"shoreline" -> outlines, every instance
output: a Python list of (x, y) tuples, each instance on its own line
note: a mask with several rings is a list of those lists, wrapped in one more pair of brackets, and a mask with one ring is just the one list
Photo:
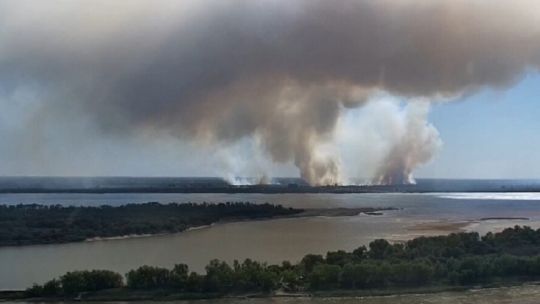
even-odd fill
[(484, 218), (465, 220), (454, 221), (450, 220), (426, 221), (417, 223), (407, 228), (408, 232), (409, 231), (427, 232), (434, 231), (445, 233), (470, 232), (474, 230), (473, 228), (483, 223), (496, 223), (501, 222), (524, 221), (530, 221), (531, 219), (527, 217), (487, 217)]
[(6, 188), (0, 189), (0, 194), (50, 194), (59, 193), (82, 194), (98, 194), (139, 193), (143, 194), (158, 193), (201, 194), (321, 194), (325, 193), (332, 194), (358, 194), (381, 193), (413, 194), (434, 193), (540, 193), (540, 185), (526, 186), (502, 187), (477, 186), (477, 188), (449, 187), (433, 187), (414, 184), (405, 184), (403, 185), (353, 185), (331, 186), (281, 185), (231, 185), (219, 187), (184, 187), (180, 188), (162, 187), (122, 187), (100, 188)]
[[(305, 218), (312, 217), (349, 217), (356, 216), (363, 214), (370, 216), (379, 216), (383, 214), (369, 214), (372, 213), (386, 211), (396, 211), (400, 209), (396, 208), (390, 207), (373, 208), (375, 207), (351, 208), (339, 208), (305, 208), (302, 212), (294, 214), (275, 216), (266, 218), (246, 219), (235, 219), (218, 221), (210, 224), (190, 227), (183, 231), (171, 233), (141, 234), (126, 235), (110, 237), (96, 237), (82, 241), (83, 242), (90, 242), (109, 241), (131, 239), (153, 237), (172, 235), (205, 229), (218, 225), (233, 223), (250, 222), (265, 221), (285, 219)], [(53, 243), (50, 245), (61, 244), (67, 244), (65, 243)], [(80, 243), (78, 242), (70, 242), (73, 243)]]
[[(527, 227), (516, 226), (504, 232), (496, 232), (486, 239), (474, 234), (461, 234), (428, 238), (418, 237), (416, 241), (406, 246), (394, 245), (384, 239), (373, 240), (364, 250), (346, 250), (328, 251), (326, 255), (306, 254), (302, 260), (294, 263), (272, 264), (246, 259), (242, 263), (234, 261), (234, 268), (228, 261), (210, 260), (206, 267), (206, 273), (189, 272), (187, 264), (176, 265), (171, 269), (143, 265), (132, 269), (124, 276), (112, 270), (87, 270), (67, 272), (40, 285), (35, 284), (22, 291), (0, 291), (0, 300), (43, 300), (47, 302), (69, 300), (108, 301), (134, 301), (230, 298), (235, 299), (284, 297), (295, 298), (363, 297), (395, 295), (438, 293), (446, 291), (461, 291), (471, 289), (498, 288), (502, 286), (531, 285), (540, 292), (540, 274), (539, 265), (540, 231)], [(464, 270), (463, 266), (470, 262), (479, 263), (480, 267), (469, 275), (472, 270)], [(517, 263), (524, 266), (511, 271), (504, 267)], [(456, 250), (457, 255), (448, 255), (448, 250)], [(248, 285), (246, 278), (251, 278)]]
[(527, 287), (540, 288), (540, 281), (535, 280), (529, 281), (517, 280), (500, 281), (474, 285), (438, 285), (418, 287), (400, 287), (377, 289), (369, 289), (347, 290), (340, 289), (320, 291), (290, 292), (279, 291), (268, 293), (227, 294), (215, 293), (188, 293), (162, 289), (143, 291), (131, 290), (124, 288), (82, 293), (75, 297), (56, 297), (28, 298), (23, 296), (23, 291), (17, 290), (0, 290), (0, 303), (8, 301), (14, 302), (65, 303), (76, 301), (101, 302), (135, 302), (142, 303), (148, 301), (158, 301), (166, 303), (172, 301), (220, 300), (276, 299), (311, 299), (315, 298), (326, 299), (364, 299), (413, 295), (423, 295), (449, 293), (470, 292)]
[[(218, 225), (234, 223), (268, 221), (286, 219), (306, 218), (315, 217), (351, 217), (363, 215), (370, 217), (375, 217), (384, 216), (387, 211), (398, 211), (402, 208), (388, 207), (383, 207), (379, 208), (373, 207), (349, 208), (339, 207), (334, 208), (307, 208), (298, 213), (286, 215), (279, 215), (265, 218), (220, 220), (212, 223), (198, 226), (189, 227), (182, 231), (144, 234), (134, 234), (105, 237), (94, 237), (79, 241), (70, 242), (42, 243), (19, 245), (0, 246), (0, 250), (3, 248), (18, 248), (34, 246), (45, 246), (114, 241), (146, 238), (168, 236), (201, 230), (211, 228)], [(522, 220), (528, 221), (532, 219), (525, 217), (491, 217), (485, 218), (455, 221), (449, 220), (444, 220), (420, 222), (405, 228), (408, 231), (412, 233), (410, 237), (415, 237), (425, 235), (430, 236), (473, 231), (473, 227), (485, 222), (500, 222)], [(388, 238), (393, 242), (405, 242), (411, 238), (401, 239)], [(415, 232), (420, 233), (420, 235), (414, 235)]]
[[(273, 216), (268, 218), (238, 219), (222, 220), (209, 224), (197, 226), (189, 227), (182, 231), (169, 233), (168, 232), (143, 234), (134, 234), (105, 237), (95, 237), (73, 242), (42, 243), (23, 245), (0, 246), (0, 249), (4, 248), (13, 247), (18, 248), (32, 246), (73, 244), (82, 243), (102, 242), (145, 238), (167, 236), (179, 234), (211, 228), (218, 225), (233, 223), (252, 222), (315, 217), (352, 217), (362, 215), (373, 217), (383, 216), (387, 211), (398, 211), (402, 208), (388, 207), (382, 207), (380, 208), (372, 207), (350, 208), (338, 207), (333, 208), (305, 208), (302, 212), (293, 214)], [(472, 227), (483, 222), (516, 221), (514, 220), (530, 220), (530, 218), (524, 217), (492, 217), (458, 221), (444, 220), (423, 222), (417, 223), (406, 228), (407, 231), (414, 232), (436, 232), (436, 234), (446, 234), (471, 231)], [(396, 239), (395, 242), (402, 242), (407, 240)]]
[(301, 209), (302, 212), (285, 215), (281, 215), (259, 218), (243, 218), (223, 220), (218, 221), (208, 224), (196, 226), (188, 227), (185, 230), (176, 232), (169, 232), (142, 234), (132, 234), (107, 237), (94, 237), (85, 239), (80, 241), (66, 242), (61, 242), (41, 243), (18, 245), (0, 246), (0, 250), (3, 248), (18, 248), (30, 246), (58, 245), (84, 243), (88, 243), (106, 241), (111, 241), (135, 239), (153, 237), (165, 236), (178, 234), (210, 228), (217, 225), (232, 223), (264, 221), (286, 219), (304, 218), (313, 217), (348, 217), (357, 216), (364, 213), (367, 216), (381, 216), (380, 212), (401, 210), (399, 208), (387, 207), (373, 207), (347, 208), (337, 207), (335, 208), (311, 208)]
[[(89, 243), (93, 242), (110, 241), (123, 240), (154, 237), (173, 235), (194, 231), (210, 228), (217, 224), (224, 223), (228, 222), (216, 222), (211, 224), (190, 227), (183, 231), (170, 233), (141, 234), (134, 234), (118, 236), (110, 237), (96, 237), (84, 240), (80, 242), (60, 243), (53, 243), (49, 245), (69, 244), (87, 242)], [(230, 223), (246, 221), (258, 221), (256, 220), (241, 220), (237, 221), (231, 221)], [(15, 247), (20, 247), (19, 245)], [(24, 246), (26, 245), (21, 245)]]

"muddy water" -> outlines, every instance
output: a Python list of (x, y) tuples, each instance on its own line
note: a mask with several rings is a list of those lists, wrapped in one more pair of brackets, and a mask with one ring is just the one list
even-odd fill
[[(246, 222), (223, 224), (173, 235), (56, 245), (48, 245), (0, 248), (0, 289), (19, 289), (27, 287), (35, 282), (40, 283), (69, 271), (79, 269), (110, 269), (122, 273), (144, 264), (169, 267), (177, 263), (187, 263), (192, 270), (201, 271), (209, 260), (215, 258), (228, 260), (251, 258), (276, 264), (284, 260), (297, 261), (307, 253), (324, 253), (330, 250), (344, 249), (351, 250), (378, 238), (402, 240), (420, 235), (445, 234), (458, 229), (484, 231), (498, 229), (516, 224), (540, 227), (540, 197), (528, 196), (519, 197), (489, 194), (472, 197), (431, 194), (287, 194), (282, 195), (244, 194), (127, 194), (123, 196), (119, 194), (74, 194), (22, 195), (0, 195), (0, 203), (58, 203), (78, 205), (121, 204), (123, 203), (155, 201), (164, 202), (194, 202), (249, 201), (259, 203), (267, 202), (302, 208), (347, 207), (397, 207), (401, 210), (385, 212), (383, 216), (321, 217)], [(530, 220), (508, 220), (478, 221), (487, 217), (526, 217)]]

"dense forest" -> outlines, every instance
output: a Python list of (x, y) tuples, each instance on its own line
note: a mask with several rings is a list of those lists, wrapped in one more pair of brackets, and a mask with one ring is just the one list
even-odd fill
[(190, 272), (187, 265), (179, 264), (170, 269), (148, 266), (143, 266), (127, 273), (124, 280), (121, 274), (102, 270), (70, 272), (43, 285), (35, 285), (26, 290), (25, 297), (68, 297), (106, 289), (113, 290), (126, 294), (159, 290), (161, 295), (172, 293), (219, 296), (250, 293), (269, 294), (277, 290), (296, 293), (315, 293), (321, 291), (350, 291), (433, 286), (466, 286), (499, 282), (534, 280), (540, 278), (540, 230), (517, 226), (498, 233), (490, 233), (481, 237), (476, 233), (461, 233), (435, 237), (420, 237), (407, 242), (393, 244), (381, 239), (371, 242), (368, 247), (362, 246), (351, 252), (341, 251), (329, 252), (325, 255), (308, 254), (298, 263), (283, 262), (279, 265), (269, 265), (247, 259), (242, 262), (234, 261), (232, 265), (215, 259), (207, 265), (205, 274)]
[(127, 235), (136, 235), (180, 232), (192, 227), (200, 226), (222, 221), (268, 218), (296, 214), (304, 211), (300, 209), (285, 208), (279, 205), (245, 203), (241, 202), (213, 204), (195, 204), (191, 203), (181, 204), (174, 203), (168, 204), (151, 203), (141, 204), (130, 204), (117, 207), (106, 206), (94, 207), (80, 207), (55, 205), (49, 206), (33, 204), (25, 205), (0, 205), (0, 246), (41, 244), (75, 242), (97, 237), (111, 237)]

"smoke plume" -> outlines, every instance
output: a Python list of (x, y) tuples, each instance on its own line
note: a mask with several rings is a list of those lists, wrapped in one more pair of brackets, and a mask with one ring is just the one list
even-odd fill
[(429, 103), (417, 101), (409, 104), (405, 111), (401, 121), (402, 125), (399, 129), (398, 139), (393, 142), (387, 155), (375, 176), (375, 182), (379, 184), (411, 184), (415, 182), (412, 172), (417, 166), (425, 163), (430, 160), (441, 145), (438, 132), (433, 126), (427, 122), (427, 116), (429, 108)]
[[(294, 162), (302, 177), (313, 184), (341, 183), (340, 159), (320, 148), (332, 141), (339, 117), (350, 108), (362, 106), (376, 92), (384, 92), (407, 99), (423, 98), (435, 101), (471, 93), (483, 87), (505, 87), (515, 82), (526, 72), (539, 70), (540, 62), (540, 2), (533, 0), (443, 0), (437, 1), (347, 0), (339, 1), (313, 0), (233, 0), (155, 1), (56, 0), (48, 1), (0, 0), (0, 95), (5, 99), (19, 91), (28, 91), (41, 100), (38, 117), (61, 122), (68, 116), (80, 116), (96, 124), (103, 135), (124, 137), (143, 133), (161, 134), (199, 143), (229, 145), (246, 138), (255, 138), (271, 160), (278, 163)], [(436, 130), (425, 122), (428, 105), (413, 105), (402, 135), (392, 146), (375, 177), (379, 183), (410, 182), (414, 168), (430, 159), (439, 144)]]

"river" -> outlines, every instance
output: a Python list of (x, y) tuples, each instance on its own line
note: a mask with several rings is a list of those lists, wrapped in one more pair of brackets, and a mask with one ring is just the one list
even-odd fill
[[(382, 216), (323, 217), (284, 219), (219, 224), (178, 234), (148, 237), (54, 245), (46, 245), (0, 248), (0, 289), (23, 289), (35, 282), (40, 283), (71, 270), (82, 269), (109, 269), (124, 273), (143, 264), (170, 267), (176, 263), (187, 263), (192, 270), (201, 271), (209, 260), (215, 258), (228, 260), (251, 258), (272, 263), (278, 263), (284, 260), (297, 261), (308, 253), (324, 253), (330, 250), (344, 249), (351, 250), (380, 237), (399, 241), (422, 235), (444, 234), (459, 230), (486, 232), (518, 224), (540, 228), (540, 194), (533, 193), (417, 194), (191, 194), (133, 194), (1, 194), (0, 199), (1, 204), (32, 203), (75, 205), (115, 205), (156, 201), (164, 203), (173, 202), (204, 202), (247, 201), (258, 203), (267, 202), (302, 208), (361, 207), (396, 207), (400, 210), (384, 212)], [(529, 220), (480, 220), (488, 217), (525, 217)]]

